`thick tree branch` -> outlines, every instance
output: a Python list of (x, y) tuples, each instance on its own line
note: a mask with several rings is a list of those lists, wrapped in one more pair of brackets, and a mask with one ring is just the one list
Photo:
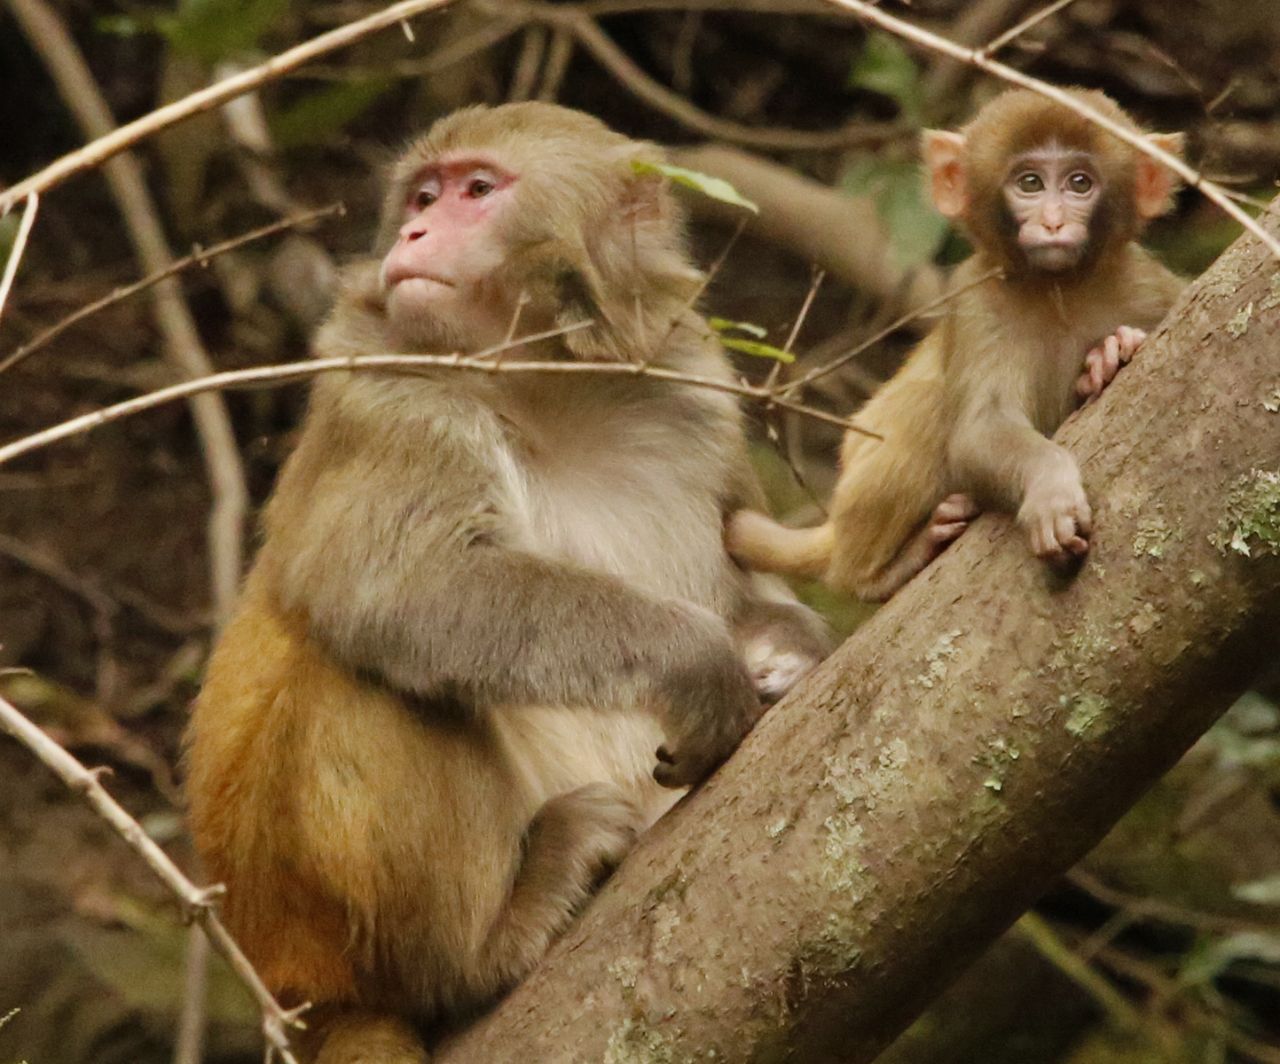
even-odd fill
[(722, 771), (654, 828), (544, 964), (493, 1013), (442, 1049), (436, 1064), (502, 1060), (665, 1060), (869, 1062), (954, 975), (1097, 841), (1149, 784), (1179, 757), (1275, 651), (1280, 605), (1280, 420), (1274, 351), (1280, 331), (1280, 273), (1260, 242), (1247, 235), (1190, 290), (1102, 399), (1066, 424), (1059, 437), (1079, 457), (1095, 508), (1094, 550), (1075, 578), (1058, 577), (1030, 557), (1022, 536), (1006, 516), (986, 515), (936, 564), (885, 607), (786, 701), (772, 710)]

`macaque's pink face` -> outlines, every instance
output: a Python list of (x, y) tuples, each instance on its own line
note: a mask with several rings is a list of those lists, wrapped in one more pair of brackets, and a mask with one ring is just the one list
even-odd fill
[(1002, 188), (1005, 203), (1017, 227), (1017, 243), (1031, 267), (1050, 272), (1071, 269), (1083, 259), (1089, 243), (1091, 218), (1100, 201), (1102, 187), (1093, 158), (1088, 154), (1051, 145), (1025, 154), (1013, 160)]
[(499, 270), (508, 254), (501, 237), (500, 218), (512, 207), (517, 177), (484, 157), (446, 159), (425, 169), (411, 188), (395, 243), (383, 261), (381, 274), (391, 319), (412, 334), (415, 320), (449, 318), (453, 327), (483, 343), (499, 326), (497, 320), (507, 311), (484, 293), (484, 282)]

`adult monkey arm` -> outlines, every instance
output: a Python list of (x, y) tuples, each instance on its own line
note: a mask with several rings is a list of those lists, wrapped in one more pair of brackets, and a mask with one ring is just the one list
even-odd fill
[[(304, 438), (283, 477), (268, 514), (269, 556), (278, 573), (282, 607), (304, 610), (313, 636), (347, 666), (417, 695), (487, 705), (538, 703), (613, 708), (656, 705), (670, 742), (655, 776), (666, 786), (694, 783), (725, 758), (754, 718), (752, 687), (723, 621), (700, 606), (646, 594), (611, 576), (523, 550), (510, 511), (515, 504), (499, 473), (510, 462), (500, 426), (491, 411), (438, 378), (423, 382), (412, 420), (389, 423), (380, 404), (378, 379), (321, 381)], [(343, 462), (333, 467), (334, 440), (345, 443)]]

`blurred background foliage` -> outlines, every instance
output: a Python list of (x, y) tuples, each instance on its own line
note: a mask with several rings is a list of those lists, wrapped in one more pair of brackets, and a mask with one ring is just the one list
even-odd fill
[[(698, 113), (741, 133), (737, 147), (806, 179), (767, 200), (714, 279), (704, 305), (771, 347), (786, 347), (818, 265), (828, 271), (795, 338), (793, 374), (853, 347), (900, 314), (905, 297), (967, 251), (926, 203), (914, 149), (921, 126), (959, 124), (998, 86), (802, 0), (728, 11), (706, 4), (486, 2), (459, 4), (314, 63), (235, 106), (174, 127), (138, 149), (176, 254), (336, 199), (348, 204), (346, 217), (235, 251), (183, 276), (183, 290), (219, 369), (300, 358), (330, 299), (335, 266), (365, 248), (377, 207), (377, 169), (409, 133), (459, 105), (535, 96), (590, 110), (627, 133), (683, 148), (710, 140)], [(962, 978), (882, 1059), (890, 1064), (947, 1062), (1114, 1064), (1280, 1060), (1280, 665), (1129, 815), (1112, 836)], [(0, 666), (25, 665), (32, 674), (0, 676), (0, 689), (85, 759), (114, 768), (113, 790), (168, 850), (192, 868), (180, 813), (178, 740), (211, 637), (204, 519), (210, 501), (188, 412), (171, 406), (0, 469)], [(181, 997), (184, 938), (171, 904), (129, 852), (17, 745), (0, 742), (0, 1017), (0, 1060), (47, 1064), (146, 1064), (168, 1060)], [(1105, 88), (1151, 128), (1187, 130), (1192, 161), (1232, 189), (1270, 198), (1280, 168), (1280, 27), (1274, 0), (1077, 0), (1015, 41), (1000, 57), (1045, 79)], [(368, 0), (180, 0), (175, 4), (55, 0), (118, 120), (124, 122), (298, 41), (377, 9)], [(6, 440), (172, 379), (145, 297), (116, 304), (3, 376), (0, 431)], [(0, 330), (0, 357), (79, 306), (139, 276), (118, 213), (99, 174), (87, 174), (48, 195)], [(83, 142), (36, 54), (9, 15), (0, 15), (0, 182), (12, 183)], [(836, 430), (787, 418), (758, 428), (757, 462), (778, 512), (800, 523), (816, 520), (833, 478)], [(289, 446), (305, 395), (293, 388), (228, 396), (254, 502), (260, 505)], [(1150, 245), (1177, 270), (1197, 274), (1237, 235), (1236, 227), (1191, 192), (1150, 233)], [(1038, 8), (1028, 0), (917, 0), (886, 6), (942, 33), (978, 46)], [(809, 390), (808, 401), (847, 414), (894, 369), (921, 326), (903, 327)], [(259, 1059), (255, 1014), (236, 983), (216, 965), (210, 993), (209, 1061), (232, 1064)], [(695, 196), (689, 200), (698, 260), (709, 265), (725, 247), (735, 223)], [(829, 188), (843, 198), (849, 233), (806, 232), (805, 219)], [(802, 591), (847, 633), (871, 610), (812, 585)], [(772, 363), (742, 356), (741, 371), (758, 378)], [(0, 220), (0, 248), (13, 241), (13, 217)], [(613, 50), (593, 49), (585, 18)]]

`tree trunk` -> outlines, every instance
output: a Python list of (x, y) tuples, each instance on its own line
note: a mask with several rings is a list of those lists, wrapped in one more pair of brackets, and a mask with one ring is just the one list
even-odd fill
[(1280, 606), (1280, 264), (1244, 238), (1194, 285), (1100, 401), (1067, 422), (1059, 437), (1079, 457), (1095, 508), (1093, 551), (1075, 578), (1058, 577), (1030, 557), (1023, 537), (1007, 516), (986, 515), (936, 564), (891, 601), (785, 702), (771, 711), (726, 766), (651, 831), (542, 966), (492, 1013), (441, 1049), (437, 1064), (477, 1062), (867, 1062), (1058, 876), (1078, 860), (1242, 690), (1276, 644)]

